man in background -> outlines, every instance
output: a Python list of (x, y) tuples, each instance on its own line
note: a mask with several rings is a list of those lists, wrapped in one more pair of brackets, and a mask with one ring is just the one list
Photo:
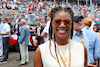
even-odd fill
[(1, 33), (0, 31), (0, 35), (2, 35), (3, 39), (3, 44), (4, 56), (3, 60), (0, 62), (0, 64), (7, 63), (8, 58), (9, 60), (8, 56), (9, 50), (9, 43), (8, 45), (9, 38), (10, 34), (11, 36), (10, 30), (11, 32), (10, 27), (11, 26), (7, 23), (8, 19), (7, 18), (3, 18), (2, 21), (4, 24), (2, 31)]
[(40, 23), (41, 22), (37, 22), (36, 32), (37, 38), (36, 38), (38, 42), (38, 46), (39, 45), (43, 43), (43, 38), (44, 37), (40, 36), (44, 28)]
[[(0, 60), (2, 58), (3, 52), (3, 46), (2, 39), (2, 35), (0, 35)], [(3, 23), (1, 22), (2, 18), (0, 18), (0, 33), (2, 31), (3, 27)]]
[(91, 31), (90, 27), (92, 23), (92, 19), (90, 18), (85, 18), (84, 21), (84, 28), (82, 29), (86, 34), (89, 41), (89, 60), (90, 60), (89, 64), (90, 64), (94, 67), (94, 66), (98, 66), (98, 60), (100, 57), (100, 49), (99, 42), (99, 38), (97, 34), (98, 33), (95, 33), (92, 29)]
[(18, 42), (20, 47), (21, 59), (21, 64), (17, 65), (19, 66), (23, 66), (28, 64), (29, 62), (29, 57), (28, 50), (29, 36), (29, 29), (26, 24), (26, 20), (24, 19), (23, 18), (20, 22), (21, 28), (20, 35), (20, 39), (19, 37)]

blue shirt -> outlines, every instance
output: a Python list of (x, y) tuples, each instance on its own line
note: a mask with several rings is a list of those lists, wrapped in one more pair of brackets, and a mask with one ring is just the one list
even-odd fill
[[(83, 31), (81, 31), (81, 35), (79, 34), (80, 33), (74, 30), (73, 31), (73, 38), (71, 38), (75, 41), (79, 42), (83, 40), (83, 43), (82, 44), (86, 47), (87, 51), (88, 55), (89, 53), (89, 41), (87, 37), (85, 32)], [(88, 58), (88, 64), (90, 62)], [(88, 57), (89, 59), (89, 56)]]
[(25, 25), (21, 27), (20, 38), (18, 39), (18, 43), (21, 44), (25, 41), (25, 45), (27, 45), (29, 42), (29, 28)]
[[(1, 21), (0, 23), (0, 32), (2, 32), (3, 26), (4, 25)], [(0, 35), (0, 39), (2, 39), (2, 35)]]
[(94, 59), (100, 58), (100, 49), (99, 42), (99, 38), (97, 34), (98, 33), (96, 33), (88, 27), (85, 27), (81, 30), (84, 30), (86, 33), (87, 37), (89, 41), (89, 56), (90, 64), (93, 64), (94, 63)]

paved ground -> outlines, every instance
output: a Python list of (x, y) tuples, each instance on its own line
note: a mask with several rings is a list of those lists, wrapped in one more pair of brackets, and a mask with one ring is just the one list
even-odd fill
[[(5, 64), (0, 64), (0, 67), (19, 67), (19, 66), (16, 66), (20, 64), (20, 61), (16, 61), (16, 59), (18, 59), (19, 58), (19, 53), (18, 52), (11, 52), (9, 53), (9, 60), (8, 63)], [(29, 57), (30, 59), (29, 59), (29, 65), (23, 66), (22, 67), (33, 67), (33, 58), (34, 58), (34, 53), (35, 53), (35, 51), (29, 51)], [(21, 67), (21, 66), (20, 67)]]

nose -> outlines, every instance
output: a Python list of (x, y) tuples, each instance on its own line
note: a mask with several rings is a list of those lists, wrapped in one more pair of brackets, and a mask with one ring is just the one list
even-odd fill
[(65, 22), (64, 24), (63, 20), (59, 26), (61, 27), (65, 27)]

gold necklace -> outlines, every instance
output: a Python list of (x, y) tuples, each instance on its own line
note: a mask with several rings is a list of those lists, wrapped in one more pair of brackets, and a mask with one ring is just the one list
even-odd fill
[(67, 44), (66, 47), (64, 51), (58, 46), (61, 51), (63, 54), (63, 58), (62, 58), (65, 63), (67, 60), (65, 56), (65, 52), (67, 48)]
[[(69, 67), (71, 67), (71, 46), (69, 41)], [(60, 53), (59, 48), (57, 45), (57, 42), (55, 45), (57, 49), (60, 56), (62, 62), (64, 66), (65, 67), (66, 67), (66, 65)]]

